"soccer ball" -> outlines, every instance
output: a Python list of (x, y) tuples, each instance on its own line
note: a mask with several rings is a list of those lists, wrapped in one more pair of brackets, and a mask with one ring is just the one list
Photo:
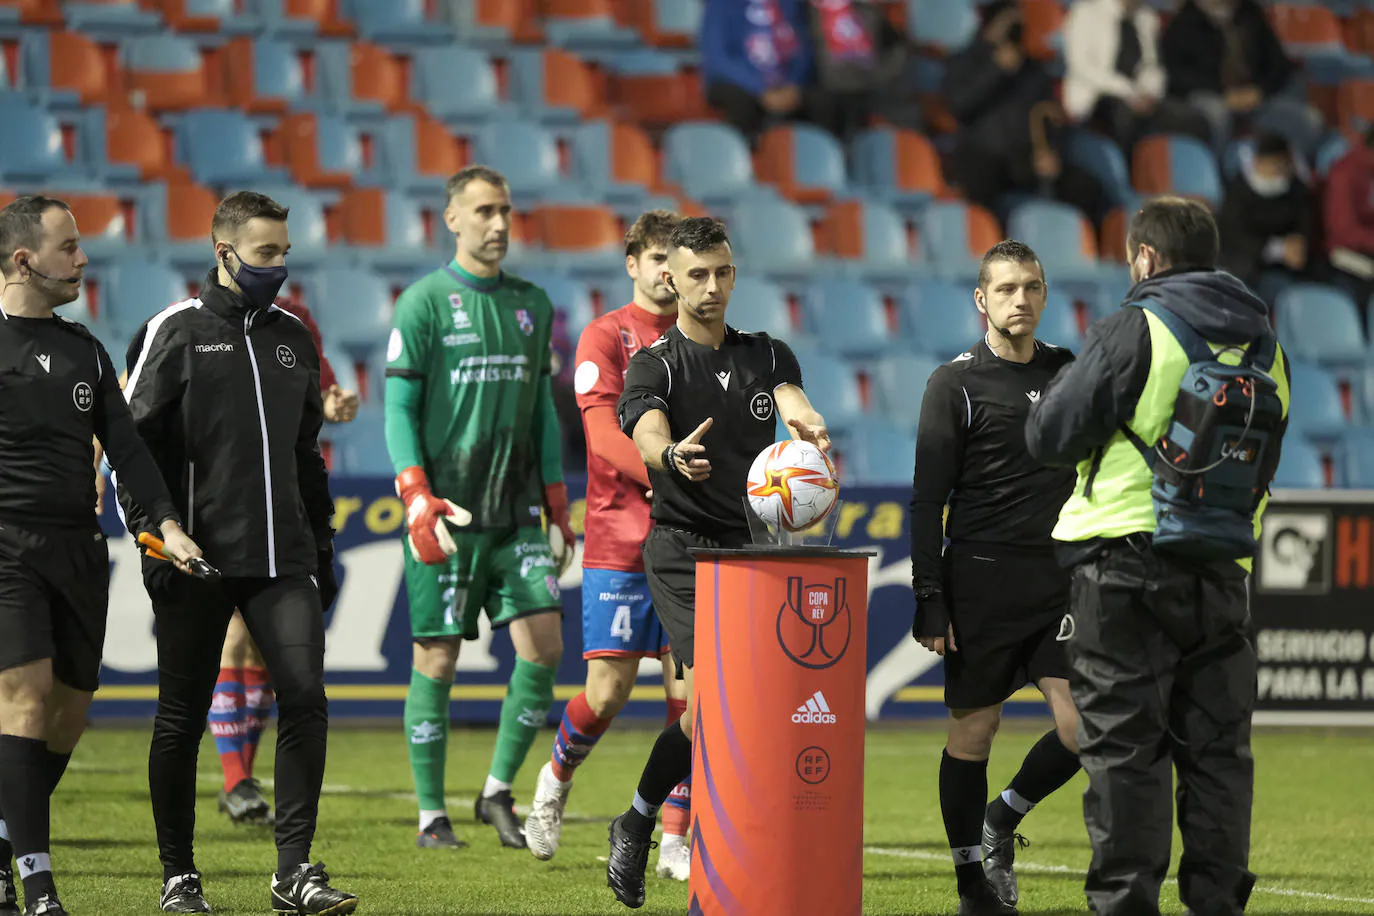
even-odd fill
[(747, 491), (750, 508), (764, 523), (793, 532), (802, 531), (823, 520), (833, 509), (838, 497), (838, 485), (834, 466), (827, 455), (811, 443), (790, 439), (769, 446), (757, 456), (748, 474)]

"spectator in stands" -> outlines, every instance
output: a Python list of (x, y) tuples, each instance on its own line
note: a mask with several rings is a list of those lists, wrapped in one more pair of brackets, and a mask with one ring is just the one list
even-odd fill
[(821, 92), (837, 97), (842, 114), (841, 137), (847, 137), (864, 128), (870, 116), (876, 115), (897, 126), (915, 129), (920, 128), (919, 105), (906, 79), (911, 46), (887, 18), (878, 4), (856, 0), (809, 0), (811, 32), (816, 58), (816, 81)]
[(815, 52), (805, 0), (706, 0), (700, 40), (701, 56), (707, 102), (753, 143), (770, 118), (810, 121), (838, 135), (843, 132), (844, 114), (837, 97), (820, 89), (814, 81)]
[(1364, 135), (1362, 145), (1356, 145), (1330, 168), (1326, 184), (1323, 203), (1324, 238), (1330, 261), (1332, 281), (1347, 289), (1363, 307), (1374, 295), (1374, 124), (1370, 124)]
[(577, 405), (574, 389), (573, 372), (575, 341), (571, 338), (566, 315), (560, 310), (555, 312), (551, 342), (551, 380), (554, 406), (558, 416), (562, 435), (563, 453), (562, 461), (565, 472), (571, 474), (586, 473), (586, 445), (580, 410)]
[(1295, 71), (1257, 0), (1186, 0), (1164, 31), (1160, 46), (1168, 81), (1169, 94), (1198, 106), (1211, 121), (1214, 143), (1220, 149), (1236, 127), (1245, 125), (1264, 103), (1289, 87)]
[(1187, 133), (1211, 143), (1211, 127), (1203, 114), (1184, 100), (1166, 97), (1166, 74), (1160, 62), (1158, 44), (1160, 26), (1158, 13), (1141, 0), (1076, 0), (1069, 9), (1063, 28), (1066, 72), (1063, 88), (1064, 107), (1074, 122), (1091, 122), (1114, 138), (1128, 154), (1138, 139), (1150, 133), (1168, 132)]
[(1024, 47), (1024, 24), (1019, 4), (1012, 0), (997, 0), (981, 7), (982, 24), (976, 38), (948, 61), (943, 90), (947, 105), (960, 126), (950, 174), (970, 200), (996, 211), (999, 197), (1009, 192), (1035, 193), (1055, 197), (1078, 208), (1096, 223), (1103, 214), (1104, 193), (1095, 176), (1061, 156), (1064, 113), (1056, 98), (1055, 80), (1044, 64), (1028, 57)]
[(1221, 266), (1235, 275), (1271, 303), (1278, 288), (1298, 279), (1307, 271), (1308, 245), (1313, 228), (1314, 204), (1312, 191), (1297, 174), (1294, 157), (1287, 140), (1278, 134), (1263, 134), (1256, 138), (1253, 149), (1242, 149), (1240, 172), (1227, 183), (1219, 224), (1221, 235)]

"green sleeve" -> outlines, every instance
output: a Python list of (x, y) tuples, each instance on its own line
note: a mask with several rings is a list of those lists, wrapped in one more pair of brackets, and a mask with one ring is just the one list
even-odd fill
[(415, 466), (423, 467), (422, 452), (418, 431), (423, 393), (423, 381), (418, 378), (390, 375), (385, 380), (385, 417), (384, 426), (386, 446), (395, 470), (398, 475), (407, 468)]
[(412, 286), (403, 292), (394, 305), (391, 334), (388, 339), (386, 373), (388, 377), (396, 376), (422, 378), (429, 367), (433, 340), (434, 324), (425, 294)]
[(533, 428), (540, 462), (542, 481), (547, 485), (562, 482), (561, 432), (552, 393), (552, 382), (549, 373), (543, 373), (539, 379)]

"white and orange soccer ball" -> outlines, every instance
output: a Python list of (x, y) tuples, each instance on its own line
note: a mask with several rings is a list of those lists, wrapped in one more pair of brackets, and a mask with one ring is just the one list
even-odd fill
[(748, 475), (747, 492), (750, 508), (764, 522), (791, 532), (802, 531), (825, 519), (837, 502), (839, 487), (834, 466), (828, 456), (813, 444), (799, 440), (788, 440), (771, 445), (759, 454), (752, 465)]

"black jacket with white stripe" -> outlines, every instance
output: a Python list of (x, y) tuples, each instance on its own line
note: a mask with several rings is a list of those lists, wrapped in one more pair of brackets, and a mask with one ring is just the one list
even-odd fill
[[(127, 355), (129, 373), (125, 394), (139, 432), (151, 450), (193, 537), (222, 575), (236, 577), (276, 577), (315, 573), (319, 554), (332, 548), (332, 507), (325, 464), (317, 440), (323, 419), (319, 356), (308, 330), (297, 318), (274, 306), (262, 311), (219, 284), (212, 270), (198, 297), (171, 305), (145, 323), (133, 340)], [(148, 517), (121, 484), (118, 497), (131, 533), (148, 529)]]
[(96, 502), (93, 436), (100, 440), (113, 466), (119, 468), (132, 491), (149, 506), (148, 529), (163, 521), (178, 518), (157, 467), (137, 433), (118, 386), (117, 376), (106, 351), (84, 326), (61, 318), (32, 318), (5, 316), (0, 321), (0, 523), (38, 531), (54, 530), (95, 533), (99, 528), (94, 509)]

